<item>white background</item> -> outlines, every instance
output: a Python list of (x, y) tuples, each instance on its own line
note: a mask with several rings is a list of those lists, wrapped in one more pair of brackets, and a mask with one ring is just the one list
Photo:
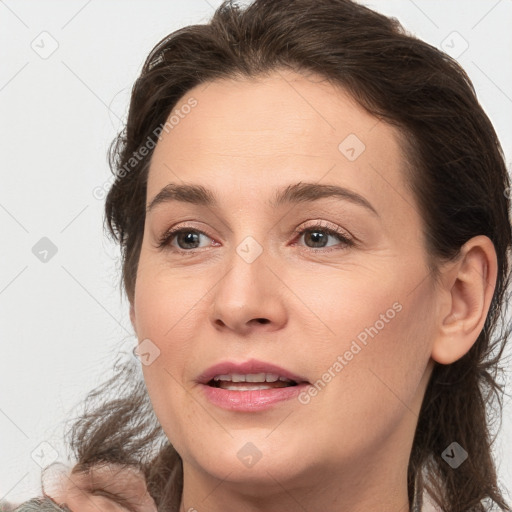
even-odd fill
[[(65, 2), (52, 1), (0, 0), (0, 138), (1, 142), (0, 235), (0, 497), (17, 503), (40, 493), (40, 468), (30, 454), (44, 441), (45, 457), (51, 457), (54, 448), (60, 461), (66, 461), (68, 455), (62, 441), (63, 422), (88, 391), (109, 376), (116, 354), (121, 350), (128, 352), (137, 344), (129, 322), (127, 301), (120, 297), (118, 250), (102, 232), (103, 204), (92, 192), (110, 179), (106, 156), (107, 147), (126, 117), (130, 90), (150, 49), (165, 35), (183, 26), (207, 21), (220, 1), (209, 0), (125, 1), (74, 0)], [(512, 30), (512, 0), (449, 1), (443, 0), (374, 0), (365, 4), (398, 19), (411, 32), (434, 45), (458, 54), (468, 46), (458, 59), (473, 81), (481, 102), (493, 122), (510, 163), (512, 159)], [(512, 492), (512, 402), (507, 398), (502, 430), (495, 445), (500, 481)], [(31, 248), (43, 237), (49, 237), (58, 251), (46, 264), (35, 257)], [(53, 44), (59, 46), (53, 54), (43, 59), (32, 47), (41, 52), (50, 50)], [(507, 391), (512, 394), (510, 378)]]

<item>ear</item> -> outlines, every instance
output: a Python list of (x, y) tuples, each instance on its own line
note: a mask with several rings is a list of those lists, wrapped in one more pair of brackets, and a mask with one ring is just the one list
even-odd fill
[(451, 262), (441, 271), (440, 298), (436, 321), (436, 334), (433, 345), (431, 357), (440, 364), (450, 364), (457, 360), (467, 353), (476, 341), (483, 328), (489, 309), (496, 284), (497, 272), (497, 257), (493, 243), (487, 236), (479, 235), (471, 239), (462, 246), (459, 256), (455, 262)]

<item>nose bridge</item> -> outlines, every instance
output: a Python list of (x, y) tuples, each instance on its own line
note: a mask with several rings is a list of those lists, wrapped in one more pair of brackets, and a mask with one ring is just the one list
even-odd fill
[(236, 275), (235, 284), (241, 284), (240, 280), (246, 282), (256, 278), (258, 274), (269, 272), (265, 267), (265, 263), (268, 263), (269, 249), (268, 251), (268, 227), (264, 221), (264, 214), (260, 200), (254, 202), (250, 199), (245, 205), (238, 203), (237, 218), (233, 220), (231, 236), (232, 236), (232, 241), (229, 245), (232, 250), (229, 253), (228, 260), (228, 265), (231, 270), (230, 273), (233, 279)]
[(222, 292), (224, 301), (235, 304), (239, 301), (240, 306), (244, 305), (249, 305), (257, 300), (262, 291), (261, 288), (268, 280), (268, 269), (266, 269), (266, 265), (268, 258), (268, 253), (263, 244), (256, 240), (257, 239), (250, 235), (243, 238), (241, 242), (234, 246), (228, 258), (228, 272), (224, 279), (219, 283), (218, 291)]
[(269, 252), (264, 241), (259, 241), (253, 236), (247, 235), (232, 250), (227, 258), (226, 272), (213, 291), (212, 300), (212, 321), (218, 326), (222, 325), (235, 330), (245, 330), (257, 320), (259, 324), (272, 324), (267, 329), (273, 329), (282, 325), (285, 320), (285, 312), (283, 303), (280, 297), (280, 289), (272, 273), (267, 267), (269, 263)]

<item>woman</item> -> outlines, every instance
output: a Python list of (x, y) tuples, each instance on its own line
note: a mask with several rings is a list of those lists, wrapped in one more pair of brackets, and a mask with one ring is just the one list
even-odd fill
[(133, 89), (127, 126), (112, 147), (111, 164), (116, 178), (106, 200), (106, 222), (123, 251), (123, 284), (130, 302), (130, 317), (139, 342), (136, 353), (142, 373), (129, 360), (118, 365), (118, 375), (89, 396), (83, 416), (69, 432), (77, 463), (71, 472), (56, 479), (60, 488), (44, 487), (47, 500), (74, 510), (221, 511), (329, 510), (444, 511), (511, 510), (497, 484), (488, 406), (502, 391), (495, 378), (509, 332), (504, 324), (511, 241), (509, 180), (496, 133), (477, 100), (468, 77), (457, 63), (431, 46), (405, 33), (397, 22), (348, 0), (257, 0), (244, 9), (223, 2), (209, 24), (182, 28), (159, 43), (148, 57)]

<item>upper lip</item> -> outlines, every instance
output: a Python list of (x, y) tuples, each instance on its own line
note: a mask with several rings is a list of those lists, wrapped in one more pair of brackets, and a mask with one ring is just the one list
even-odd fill
[(226, 361), (220, 362), (206, 369), (197, 379), (198, 383), (206, 384), (212, 380), (216, 375), (239, 374), (272, 373), (289, 379), (297, 383), (308, 382), (304, 377), (295, 374), (290, 371), (271, 363), (261, 361), (254, 359), (242, 362)]

